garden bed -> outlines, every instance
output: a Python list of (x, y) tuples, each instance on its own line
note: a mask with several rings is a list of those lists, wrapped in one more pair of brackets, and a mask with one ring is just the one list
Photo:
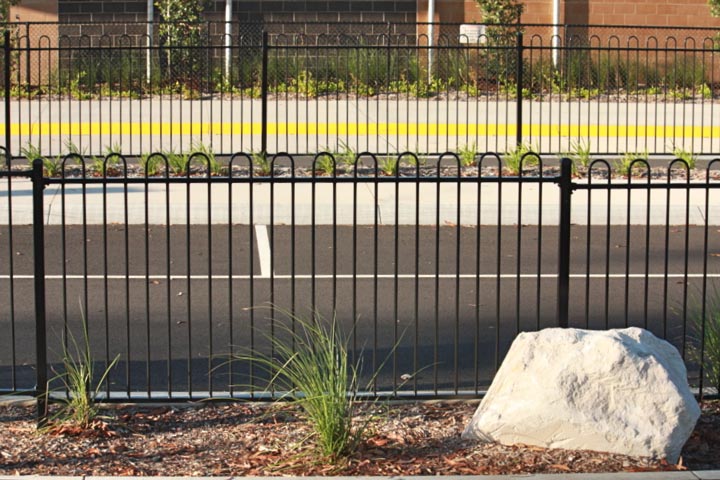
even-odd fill
[(419, 475), (560, 473), (575, 472), (621, 472), (720, 469), (720, 402), (704, 402), (702, 416), (683, 451), (680, 465), (650, 459), (584, 451), (552, 450), (528, 446), (505, 446), (461, 440), (460, 435), (478, 404), (473, 401), (442, 402), (368, 403), (362, 407), (358, 422), (370, 419), (368, 435), (348, 458), (332, 461), (316, 456), (310, 428), (296, 406), (248, 403), (166, 406), (110, 406), (102, 410), (102, 420), (96, 420), (90, 430), (63, 427), (41, 434), (36, 431), (33, 406), (0, 406), (0, 423), (4, 435), (0, 451), (0, 475), (160, 475), (164, 476), (271, 475)]

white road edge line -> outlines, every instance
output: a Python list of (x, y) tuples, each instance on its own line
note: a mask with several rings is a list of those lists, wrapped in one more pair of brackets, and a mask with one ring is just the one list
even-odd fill
[(269, 238), (267, 231), (267, 225), (255, 225), (255, 232), (258, 256), (260, 264), (260, 274), (259, 278), (270, 278), (271, 274), (271, 257), (272, 253)]
[[(397, 279), (453, 279), (457, 278), (466, 279), (473, 279), (477, 277), (481, 279), (514, 279), (518, 278), (518, 274), (482, 274), (478, 276), (474, 274), (418, 274), (398, 274)], [(122, 280), (126, 279), (133, 280), (187, 280), (187, 275), (153, 275), (146, 275), (87, 275), (88, 280)], [(336, 278), (337, 279), (372, 279), (376, 277), (371, 274), (359, 274), (354, 276), (350, 274), (316, 274), (314, 278), (320, 280)], [(72, 275), (45, 275), (46, 280), (80, 280), (87, 278), (83, 275)], [(288, 280), (293, 278), (299, 280), (313, 279), (313, 275), (305, 274), (297, 274), (293, 276), (285, 274), (276, 275), (273, 276), (277, 280)], [(521, 274), (519, 278), (532, 280), (537, 278), (548, 279), (558, 278), (558, 274)], [(594, 279), (606, 279), (606, 274), (570, 274), (571, 279), (583, 279), (587, 277)], [(13, 275), (13, 280), (34, 280), (34, 275)], [(189, 275), (190, 280), (209, 280), (209, 275)], [(683, 273), (670, 273), (666, 277), (670, 279), (685, 278)], [(252, 278), (248, 275), (232, 275), (232, 280), (246, 280)], [(608, 278), (615, 279), (622, 279), (626, 277), (625, 273), (609, 274)], [(377, 279), (393, 279), (397, 277), (393, 274), (378, 274)], [(645, 274), (629, 274), (628, 279), (645, 279)], [(665, 279), (665, 274), (649, 274), (648, 279)], [(229, 275), (212, 275), (213, 280), (229, 280)], [(269, 274), (260, 273), (262, 275), (254, 275), (254, 279), (270, 279)], [(686, 276), (690, 279), (703, 277), (702, 274), (690, 273)], [(707, 278), (720, 278), (720, 274), (707, 274)], [(0, 280), (10, 280), (10, 275), (0, 275)]]

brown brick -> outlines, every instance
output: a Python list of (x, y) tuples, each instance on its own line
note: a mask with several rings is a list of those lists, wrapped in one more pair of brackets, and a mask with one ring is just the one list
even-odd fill
[(650, 3), (638, 3), (636, 6), (636, 15), (654, 15), (658, 13), (658, 5)]
[(634, 15), (636, 12), (634, 3), (626, 2), (618, 2), (613, 5), (613, 13), (616, 14)]

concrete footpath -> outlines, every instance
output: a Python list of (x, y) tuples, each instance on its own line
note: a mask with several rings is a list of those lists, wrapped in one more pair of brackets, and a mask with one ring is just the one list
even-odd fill
[[(412, 184), (381, 183), (377, 187), (370, 181), (348, 184), (317, 183), (314, 188), (309, 182), (295, 185), (286, 184), (253, 183), (251, 197), (249, 184), (196, 183), (189, 186), (182, 184), (150, 184), (146, 191), (144, 184), (111, 184), (104, 190), (101, 184), (77, 185), (49, 185), (44, 192), (46, 225), (107, 223), (155, 224), (249, 224), (251, 202), (254, 224), (303, 225), (317, 224), (360, 225), (416, 225), (477, 225), (501, 225), (559, 225), (560, 189), (553, 184), (524, 183), (483, 184), (469, 183), (442, 183), (438, 192), (436, 183)], [(628, 194), (628, 190), (576, 190), (572, 196), (571, 222), (575, 224), (654, 225), (703, 225), (705, 221), (706, 189), (690, 189), (660, 190), (637, 189)], [(8, 224), (11, 211), (13, 225), (32, 224), (32, 185), (29, 180), (17, 178), (11, 181), (0, 180), (0, 224)], [(709, 225), (720, 225), (720, 189), (711, 189), (708, 200), (710, 206), (707, 215)], [(627, 180), (617, 180), (626, 185)]]

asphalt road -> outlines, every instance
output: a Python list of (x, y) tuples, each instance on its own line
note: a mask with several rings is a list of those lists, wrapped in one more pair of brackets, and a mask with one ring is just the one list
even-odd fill
[[(157, 226), (71, 226), (46, 228), (48, 351), (53, 364), (59, 362), (65, 321), (77, 336), (82, 314), (88, 319), (92, 350), (100, 367), (119, 353), (121, 360), (111, 376), (112, 390), (204, 396), (207, 391), (247, 390), (251, 365), (241, 362), (227, 363), (228, 354), (252, 347), (268, 351), (267, 334), (280, 335), (285, 316), (267, 307), (271, 304), (307, 316), (314, 308), (329, 319), (334, 311), (356, 359), (362, 357), (366, 381), (371, 371), (381, 371), (371, 388), (452, 393), (486, 387), (516, 332), (556, 325), (557, 263), (557, 228), (531, 226), (435, 227), (381, 226), (337, 227), (308, 227), (227, 225)], [(694, 311), (698, 309), (703, 267), (703, 228), (631, 227), (612, 226), (609, 231), (603, 227), (574, 227), (571, 255), (571, 325), (579, 327), (646, 326), (682, 348)], [(0, 259), (0, 389), (32, 387), (34, 348), (31, 227), (13, 226), (12, 257)], [(720, 281), (720, 234), (711, 231), (707, 264), (711, 286)], [(0, 244), (8, 245), (10, 230), (1, 226)]]

